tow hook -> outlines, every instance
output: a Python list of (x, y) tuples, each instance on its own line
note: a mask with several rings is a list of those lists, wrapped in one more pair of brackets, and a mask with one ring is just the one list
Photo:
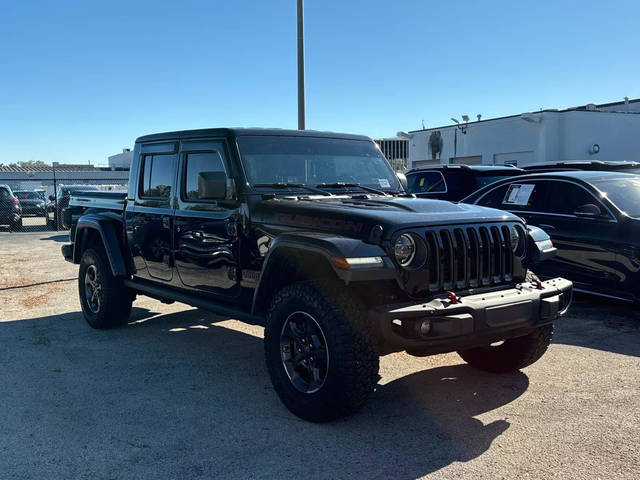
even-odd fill
[(452, 305), (458, 304), (460, 301), (459, 297), (453, 292), (451, 291), (446, 291), (447, 296), (448, 296), (450, 301)]

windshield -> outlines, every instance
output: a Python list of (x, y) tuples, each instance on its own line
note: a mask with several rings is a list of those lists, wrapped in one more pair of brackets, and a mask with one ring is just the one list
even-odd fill
[(39, 201), (40, 197), (34, 192), (14, 192), (14, 195), (18, 197), (20, 199), (38, 199)]
[(372, 141), (313, 137), (275, 136), (239, 136), (238, 141), (242, 161), (248, 180), (251, 184), (299, 184), (313, 186), (324, 184), (347, 183), (358, 184), (379, 190), (396, 192), (401, 190), (397, 177), (380, 151)]
[(630, 178), (622, 178), (596, 181), (592, 182), (599, 190), (606, 194), (609, 199), (622, 211), (631, 217), (640, 218), (640, 176), (635, 176)]
[(480, 175), (476, 176), (476, 186), (478, 189), (485, 186), (503, 179), (515, 176), (518, 173), (512, 172), (506, 172), (502, 173), (494, 173), (490, 175)]

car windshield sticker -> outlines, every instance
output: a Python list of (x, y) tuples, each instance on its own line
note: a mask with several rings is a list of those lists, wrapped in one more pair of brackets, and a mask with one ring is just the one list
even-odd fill
[(419, 186), (423, 186), (425, 181), (424, 177), (423, 177), (420, 179)]
[(378, 179), (378, 180), (380, 187), (386, 188), (390, 188), (390, 184), (388, 180), (389, 179), (383, 178), (382, 179)]
[(504, 199), (503, 204), (510, 205), (517, 205), (524, 206), (528, 204), (531, 195), (536, 185), (530, 184), (514, 184), (510, 186), (510, 187)]

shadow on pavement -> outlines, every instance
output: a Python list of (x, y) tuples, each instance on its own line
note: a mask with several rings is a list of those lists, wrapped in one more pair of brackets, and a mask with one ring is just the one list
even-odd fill
[(529, 383), (526, 374), (492, 375), (479, 372), (464, 365), (445, 366), (418, 372), (379, 386), (364, 410), (355, 416), (328, 424), (312, 424), (297, 419), (279, 402), (267, 376), (261, 338), (218, 325), (219, 317), (196, 309), (163, 315), (136, 307), (129, 326), (109, 331), (91, 331), (79, 313), (0, 323), (0, 343), (13, 346), (2, 359), (0, 400), (0, 446), (3, 450), (5, 473), (14, 478), (26, 472), (36, 477), (103, 476), (136, 478), (156, 472), (171, 478), (225, 477), (314, 478), (361, 476), (368, 478), (415, 478), (434, 472), (456, 461), (467, 461), (481, 455), (510, 425), (506, 418), (486, 424), (474, 417), (510, 403), (526, 391)]
[(635, 304), (582, 294), (576, 294), (569, 310), (568, 315), (557, 322), (553, 342), (608, 351), (625, 355), (640, 356), (640, 314)]
[(44, 238), (40, 238), (40, 240), (44, 241), (65, 242), (69, 242), (69, 235), (67, 234), (56, 234), (58, 235), (53, 235), (49, 237)]

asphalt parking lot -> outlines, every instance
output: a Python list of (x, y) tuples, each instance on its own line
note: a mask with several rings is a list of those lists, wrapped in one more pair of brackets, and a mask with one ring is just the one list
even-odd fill
[(262, 329), (180, 304), (167, 305), (141, 296), (136, 302), (130, 324), (113, 331), (91, 331), (81, 316), (74, 279), (78, 268), (63, 261), (59, 249), (66, 236), (56, 232), (35, 234), (0, 234), (0, 478), (89, 478), (94, 479), (181, 478), (489, 478), (635, 479), (640, 477), (640, 315), (634, 307), (578, 296), (568, 316), (558, 323), (554, 342), (542, 360), (518, 374), (492, 375), (472, 370), (455, 353), (419, 359), (402, 353), (382, 357), (380, 385), (363, 411), (356, 416), (320, 426), (299, 420), (285, 409), (271, 387), (262, 358)]

